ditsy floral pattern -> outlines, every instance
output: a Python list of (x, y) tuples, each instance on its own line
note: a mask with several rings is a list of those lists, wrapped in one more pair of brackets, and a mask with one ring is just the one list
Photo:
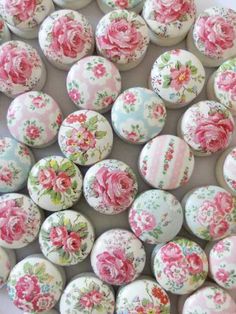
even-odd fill
[(184, 113), (181, 124), (180, 129), (180, 133), (183, 138), (190, 146), (194, 150), (196, 154), (209, 155), (222, 150), (226, 149), (230, 143), (234, 129), (234, 120), (229, 110), (219, 103), (212, 101), (202, 101), (192, 106)]
[(224, 237), (228, 235), (236, 229), (236, 206), (235, 199), (228, 192), (221, 188), (216, 186), (207, 186), (195, 190), (184, 200), (185, 206), (185, 216), (188, 227), (195, 235), (201, 238), (209, 241), (212, 240), (216, 240)]
[(29, 45), (23, 42), (19, 41), (9, 41), (0, 46), (0, 91), (9, 95), (13, 97), (33, 89), (38, 83), (40, 81), (43, 69), (43, 65), (39, 55), (36, 50)]
[(116, 10), (109, 13), (103, 17), (100, 21), (97, 26), (96, 33), (96, 42), (97, 48), (103, 56), (116, 63), (121, 64), (126, 64), (132, 61), (136, 61), (143, 57), (146, 52), (147, 48), (149, 42), (148, 31), (147, 27), (144, 21), (140, 16), (135, 13), (124, 10)]
[(112, 113), (111, 117), (113, 126), (117, 134), (123, 139), (131, 143), (138, 144), (144, 143), (159, 134), (163, 128), (166, 120), (166, 110), (164, 104), (160, 98), (153, 92), (147, 89), (143, 88), (135, 87), (137, 88), (131, 88), (122, 93), (117, 99), (114, 104), (112, 108)]
[(21, 144), (10, 138), (6, 137), (2, 137), (0, 140), (0, 192), (4, 193), (17, 191), (21, 189), (25, 186), (28, 176), (30, 170), (34, 162), (33, 158), (29, 149), (25, 145)]
[(55, 265), (43, 258), (35, 256), (26, 258), (17, 264), (12, 271), (9, 277), (7, 285), (8, 293), (15, 306), (24, 311), (29, 312), (41, 312), (49, 310), (57, 303), (64, 287), (64, 283), (61, 274)]
[(84, 216), (77, 212), (71, 210), (67, 210), (50, 215), (44, 222), (40, 231), (39, 240), (40, 246), (43, 253), (46, 257), (54, 263), (59, 265), (66, 266), (73, 265), (84, 260), (88, 255), (91, 251), (94, 240), (94, 233), (93, 228), (91, 224)]
[(140, 0), (105, 0), (104, 3), (112, 9), (122, 9), (133, 10), (137, 7), (136, 6), (140, 5), (142, 1)]
[(132, 233), (126, 230), (120, 229), (111, 229), (100, 236), (96, 241), (91, 254), (91, 261), (92, 267), (96, 275), (104, 281), (109, 284), (116, 285), (122, 285), (128, 283), (132, 281), (139, 276), (143, 269), (145, 264), (146, 257), (143, 245)]
[[(58, 105), (54, 99), (48, 95), (41, 92), (33, 91), (21, 95), (14, 99), (10, 106), (8, 110), (7, 117), (7, 124), (10, 131), (13, 136), (19, 141), (24, 143), (29, 146), (38, 147), (48, 145), (55, 141), (56, 139), (59, 128), (62, 122), (62, 114), (60, 109)], [(24, 106), (21, 106), (23, 102)]]
[(156, 60), (152, 68), (151, 73), (151, 84), (154, 91), (161, 97), (165, 100), (169, 102), (173, 106), (178, 106), (177, 108), (185, 105), (192, 101), (201, 92), (205, 82), (205, 71), (200, 61), (191, 53), (185, 50), (178, 49), (165, 52)]
[(206, 255), (199, 245), (194, 242), (184, 238), (177, 238), (177, 239), (167, 243), (160, 248), (158, 246), (153, 254), (153, 268), (156, 279), (164, 289), (176, 294), (184, 294), (192, 292), (202, 285), (207, 276), (208, 268), (208, 264)]
[(74, 162), (80, 165), (90, 165), (95, 163), (107, 157), (111, 151), (112, 147), (113, 139), (113, 135), (111, 127), (105, 117), (100, 114), (93, 111), (84, 110), (80, 110), (73, 113), (68, 116), (63, 122), (59, 132), (59, 145), (62, 151), (66, 156), (68, 158)]
[(32, 169), (29, 175), (28, 182), (28, 187), (29, 193), (34, 202), (42, 208), (51, 211), (55, 211), (69, 208), (79, 200), (81, 194), (82, 184), (82, 177), (80, 171), (69, 159), (58, 156), (51, 156), (40, 160)]
[(87, 273), (85, 274), (81, 274), (76, 278), (69, 283), (64, 292), (61, 299), (60, 304), (60, 311), (65, 314), (76, 313), (81, 313), (88, 314), (92, 313), (109, 314), (114, 314), (115, 300), (114, 293), (111, 287), (106, 284), (96, 277), (91, 273)]
[(170, 302), (169, 298), (167, 294), (155, 281), (150, 278), (140, 279), (133, 282), (120, 289), (117, 296), (116, 309), (117, 314), (135, 313), (160, 314), (170, 314)]
[(134, 199), (136, 195), (138, 188), (137, 179), (134, 173), (130, 167), (124, 163), (117, 160), (109, 159), (100, 162), (95, 165), (88, 170), (85, 176), (84, 181), (84, 195), (87, 201), (91, 207), (100, 212), (104, 214), (118, 214), (124, 211), (130, 206)]
[(212, 7), (207, 9), (202, 13), (199, 16), (194, 26), (193, 32), (193, 36), (195, 44), (198, 50), (202, 53), (208, 57), (218, 59), (223, 58), (225, 60), (235, 55), (236, 37), (236, 12), (231, 9), (220, 7)]
[(60, 65), (70, 66), (75, 62), (80, 59), (92, 52), (94, 41), (92, 27), (84, 15), (72, 10), (60, 10), (53, 13), (45, 20), (40, 29), (39, 36), (39, 43), (42, 50), (46, 57), (51, 61)]
[(83, 109), (89, 109), (94, 110), (100, 112), (105, 112), (109, 110), (120, 92), (121, 88), (121, 77), (119, 72), (115, 65), (106, 59), (102, 57), (98, 56), (91, 56), (84, 58), (75, 64), (70, 70), (67, 77), (67, 88), (68, 94), (70, 98), (75, 104), (77, 106)]

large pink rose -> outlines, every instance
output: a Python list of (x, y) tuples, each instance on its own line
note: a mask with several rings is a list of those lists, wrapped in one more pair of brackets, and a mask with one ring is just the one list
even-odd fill
[(172, 281), (173, 281), (177, 284), (181, 284), (185, 282), (187, 278), (187, 263), (182, 260), (183, 261), (178, 261), (169, 263), (164, 269), (164, 272), (167, 277)]
[(131, 260), (126, 258), (124, 251), (121, 249), (115, 249), (115, 250), (108, 252), (107, 251), (102, 253), (97, 256), (97, 261), (96, 265), (99, 273), (102, 279), (108, 283), (118, 285), (122, 284), (127, 283), (133, 280), (135, 275), (135, 270)]
[(11, 170), (6, 166), (5, 166), (1, 168), (0, 175), (0, 181), (1, 181), (9, 185), (13, 184), (12, 183), (13, 178), (13, 174)]
[(96, 140), (95, 137), (92, 132), (88, 131), (86, 128), (82, 127), (81, 127), (77, 130), (78, 129), (73, 129), (70, 137), (66, 142), (68, 147), (67, 146), (67, 150), (71, 153), (74, 153), (78, 151), (86, 151), (90, 149), (90, 148), (94, 148), (96, 144)]
[(231, 195), (229, 193), (225, 192), (219, 192), (215, 197), (215, 203), (218, 209), (222, 214), (223, 215), (231, 212), (233, 208), (233, 199)]
[(224, 116), (224, 114), (216, 112), (208, 116), (207, 118), (200, 120), (195, 130), (194, 141), (200, 145), (203, 150), (213, 153), (226, 148), (229, 142), (232, 133), (234, 129), (234, 125), (232, 121)]
[(80, 299), (80, 303), (86, 308), (92, 308), (96, 305), (98, 305), (101, 301), (103, 297), (102, 293), (98, 291), (94, 290), (84, 294)]
[(52, 32), (52, 40), (51, 47), (57, 54), (72, 58), (76, 58), (78, 54), (84, 49), (85, 44), (89, 39), (86, 35), (83, 27), (79, 22), (72, 18), (68, 16), (62, 16), (56, 21), (53, 27)]
[(212, 238), (216, 238), (223, 237), (227, 232), (229, 228), (229, 225), (227, 221), (226, 220), (222, 220), (217, 223), (214, 223), (210, 225), (210, 229), (209, 232)]
[(64, 192), (71, 187), (71, 179), (65, 172), (61, 172), (54, 178), (53, 185), (53, 190), (56, 192), (62, 193)]
[(54, 306), (55, 302), (54, 296), (52, 294), (48, 293), (40, 294), (39, 292), (34, 298), (32, 302), (33, 304), (34, 311), (39, 312), (41, 312), (49, 310)]
[(67, 238), (68, 234), (67, 230), (65, 226), (59, 226), (51, 228), (49, 236), (53, 246), (62, 247)]
[(80, 250), (81, 244), (81, 238), (79, 234), (75, 232), (71, 232), (65, 240), (64, 242), (64, 246), (63, 247), (65, 251), (70, 252), (75, 252), (79, 250)]
[(56, 174), (54, 170), (50, 168), (46, 169), (42, 169), (39, 171), (38, 178), (39, 182), (43, 187), (43, 188), (47, 189), (51, 189), (53, 187), (53, 183), (56, 177)]
[(236, 72), (230, 71), (229, 70), (222, 72), (217, 79), (217, 85), (219, 89), (227, 92), (234, 88), (236, 85)]
[(189, 68), (189, 67), (182, 66), (178, 69), (174, 68), (171, 69), (171, 82), (170, 86), (177, 91), (178, 91), (186, 84), (190, 81), (191, 77), (191, 72)]
[(180, 261), (183, 257), (182, 252), (179, 246), (176, 244), (172, 242), (169, 242), (161, 248), (161, 255), (164, 262), (168, 262), (169, 263), (177, 261)]
[(4, 81), (10, 81), (15, 84), (25, 84), (30, 77), (32, 73), (32, 70), (33, 66), (32, 61), (26, 50), (18, 47), (14, 47), (10, 44), (9, 44), (2, 46), (0, 57), (0, 79)]
[(17, 19), (21, 21), (25, 21), (33, 17), (35, 9), (36, 9), (36, 0), (5, 0), (5, 7), (7, 12), (11, 15), (17, 18)]
[(14, 241), (20, 240), (25, 233), (26, 231), (26, 227), (27, 215), (25, 211), (20, 208), (14, 200), (7, 200), (9, 201), (1, 202), (0, 205), (0, 238), (4, 241), (10, 244)]
[(199, 255), (195, 254), (197, 253), (192, 253), (186, 257), (188, 264), (188, 269), (190, 273), (194, 275), (197, 274), (201, 273), (203, 270), (203, 264), (202, 260)]
[(216, 206), (215, 202), (208, 201), (204, 201), (200, 208), (198, 210), (197, 215), (197, 219), (200, 224), (207, 227), (211, 224), (214, 218), (214, 214), (218, 211), (217, 204)]
[(155, 18), (158, 22), (163, 23), (170, 23), (180, 19), (183, 16), (187, 13), (189, 13), (193, 12), (194, 8), (191, 0), (155, 0), (154, 4), (154, 8)]
[(127, 172), (120, 170), (110, 170), (106, 167), (102, 167), (96, 174), (96, 177), (93, 186), (93, 188), (97, 196), (101, 199), (101, 203), (102, 203), (106, 206), (112, 207), (116, 210), (122, 210), (127, 208), (131, 203), (133, 199), (134, 181)]
[(35, 275), (25, 275), (22, 277), (20, 277), (15, 286), (16, 292), (18, 298), (26, 300), (28, 302), (32, 301), (35, 296), (39, 293), (40, 293), (40, 288), (39, 284), (38, 279)]
[(198, 36), (202, 42), (204, 42), (205, 49), (206, 53), (210, 54), (214, 54), (217, 52), (222, 54), (222, 50), (228, 49), (233, 47), (233, 43), (235, 39), (236, 35), (233, 25), (228, 21), (224, 18), (220, 16), (204, 16), (199, 18), (197, 23), (198, 31)]
[(119, 19), (115, 19), (107, 26), (106, 34), (98, 37), (97, 38), (98, 43), (102, 50), (106, 50), (107, 56), (111, 58), (119, 58), (124, 57), (126, 58), (132, 56), (138, 48), (142, 40), (142, 36), (135, 25), (123, 18)]

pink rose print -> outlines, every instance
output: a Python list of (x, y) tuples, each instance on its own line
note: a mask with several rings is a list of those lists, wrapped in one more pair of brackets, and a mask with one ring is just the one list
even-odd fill
[(59, 113), (56, 119), (56, 122), (59, 127), (62, 123), (62, 115), (63, 114)]
[(63, 55), (72, 58), (76, 58), (79, 52), (83, 51), (85, 43), (88, 39), (85, 34), (83, 26), (74, 19), (67, 16), (63, 16), (57, 19), (53, 27), (52, 32), (52, 40), (51, 47), (56, 54)]
[(225, 249), (224, 242), (221, 241), (219, 242), (218, 243), (214, 245), (213, 250), (213, 252), (217, 252), (218, 254), (223, 253)]
[(86, 308), (92, 308), (97, 305), (102, 301), (103, 297), (102, 293), (98, 291), (94, 290), (83, 295), (80, 299), (80, 303)]
[(206, 118), (200, 120), (195, 130), (195, 135), (194, 141), (200, 145), (203, 150), (213, 153), (225, 148), (228, 144), (231, 134), (234, 129), (234, 124), (229, 118), (225, 118), (224, 114), (217, 112), (211, 114)]
[(81, 95), (78, 90), (74, 88), (75, 89), (73, 89), (69, 91), (69, 96), (73, 101), (78, 102), (80, 100), (81, 96)]
[(53, 306), (55, 302), (54, 300), (54, 296), (53, 295), (49, 293), (44, 293), (46, 294), (37, 294), (33, 300), (33, 305), (34, 311), (40, 312), (51, 309)]
[(197, 274), (201, 273), (203, 270), (203, 264), (202, 260), (196, 253), (192, 253), (186, 257), (188, 264), (188, 269), (190, 273), (194, 275)]
[(219, 89), (227, 92), (233, 89), (236, 85), (236, 73), (228, 70), (221, 73), (217, 80), (217, 85)]
[(227, 221), (223, 220), (215, 224), (215, 223), (210, 225), (210, 230), (209, 230), (211, 237), (223, 237), (221, 236), (225, 235), (229, 228), (229, 225)]
[(64, 193), (62, 192), (64, 192), (71, 187), (71, 179), (65, 172), (61, 172), (54, 178), (53, 185), (53, 190), (56, 192)]
[(135, 94), (134, 94), (131, 92), (126, 92), (123, 96), (123, 100), (125, 103), (131, 105), (129, 104), (134, 104), (136, 102), (136, 98)]
[[(138, 141), (140, 137), (138, 133), (134, 131), (130, 131), (132, 132), (127, 132), (126, 135), (128, 140), (134, 143), (138, 142)], [(126, 131), (124, 130), (123, 130), (124, 132)]]
[(33, 66), (32, 61), (26, 50), (18, 47), (14, 47), (10, 44), (8, 44), (3, 46), (0, 57), (0, 79), (6, 81), (10, 81), (15, 84), (26, 84), (27, 80), (31, 77), (32, 71)]
[(161, 248), (161, 253), (162, 259), (164, 262), (168, 262), (168, 263), (180, 261), (183, 257), (182, 252), (179, 246), (176, 244), (172, 242), (170, 242)]
[(50, 234), (49, 236), (53, 246), (60, 247), (62, 247), (64, 245), (64, 241), (66, 240), (68, 234), (67, 230), (65, 226), (56, 226), (58, 227), (53, 227), (50, 232)]
[(50, 168), (46, 169), (42, 169), (39, 171), (38, 178), (39, 182), (43, 187), (43, 188), (47, 189), (51, 189), (53, 187), (53, 183), (56, 177), (56, 174), (54, 170)]
[(73, 129), (71, 135), (71, 137), (67, 139), (66, 143), (67, 145), (67, 150), (71, 153), (73, 153), (77, 151), (78, 150), (86, 151), (90, 149), (90, 148), (94, 148), (96, 144), (96, 140), (94, 134), (83, 127), (81, 127), (77, 130), (78, 129)]
[(113, 103), (114, 101), (114, 100), (112, 96), (105, 96), (102, 101), (102, 103), (103, 107), (107, 107)]
[(105, 252), (97, 256), (97, 269), (102, 279), (111, 284), (122, 284), (127, 283), (133, 280), (135, 275), (135, 270), (133, 265), (131, 261), (125, 257), (125, 252), (121, 249), (116, 249), (114, 250), (109, 252)]
[(42, 96), (38, 96), (34, 98), (33, 98), (32, 102), (35, 107), (39, 109), (46, 107), (46, 103)]
[(133, 193), (133, 188), (134, 182), (130, 175), (124, 171), (118, 170), (110, 170), (105, 167), (99, 169), (96, 175), (95, 182), (94, 180), (93, 187), (94, 191), (99, 199), (100, 197), (102, 203), (106, 206), (111, 206), (115, 209), (119, 210), (120, 209), (127, 208), (131, 203), (133, 199), (132, 195)]
[(161, 309), (156, 307), (158, 306), (152, 303), (148, 303), (144, 305), (139, 305), (135, 307), (135, 312), (133, 313), (142, 314), (150, 313), (153, 314), (161, 314)]
[(233, 47), (233, 41), (235, 40), (236, 34), (233, 26), (224, 18), (220, 16), (203, 16), (205, 17), (200, 17), (197, 24), (198, 28), (198, 35), (201, 41), (204, 42), (205, 47), (205, 51), (209, 54), (213, 54), (218, 51), (221, 56), (222, 51)]
[(193, 9), (191, 2), (187, 0), (155, 0), (154, 6), (155, 18), (158, 22), (163, 23), (170, 23), (181, 19), (185, 14), (190, 13)]
[(5, 8), (8, 13), (13, 16), (21, 22), (25, 21), (33, 17), (36, 7), (36, 0), (9, 0), (5, 1)]
[(115, 19), (109, 23), (106, 33), (107, 34), (97, 37), (98, 43), (101, 49), (105, 50), (108, 57), (111, 58), (120, 58), (125, 57), (125, 58), (129, 57), (134, 54), (136, 49), (138, 49), (139, 45), (142, 40), (142, 35), (137, 29), (135, 25), (129, 22), (125, 18)]
[(159, 104), (155, 104), (153, 107), (152, 112), (153, 117), (156, 119), (157, 119), (164, 116), (165, 112), (164, 108), (163, 106)]
[(102, 77), (106, 74), (106, 70), (105, 66), (101, 63), (99, 64), (97, 64), (93, 69), (94, 76), (97, 78), (101, 78)]
[(0, 203), (0, 238), (4, 241), (11, 244), (14, 241), (16, 241), (22, 238), (26, 231), (26, 225), (27, 215), (24, 210), (21, 209), (14, 200), (8, 200)]
[(33, 125), (28, 125), (25, 130), (26, 134), (27, 137), (33, 140), (38, 139), (36, 138), (40, 137), (40, 130), (37, 126)]
[(218, 192), (215, 198), (215, 202), (218, 209), (222, 214), (223, 215), (231, 212), (231, 211), (233, 207), (233, 200), (232, 196), (228, 193), (222, 192)]
[(228, 280), (230, 275), (229, 272), (223, 269), (219, 269), (215, 274), (216, 279), (221, 282), (224, 283), (226, 283)]
[(0, 32), (2, 32), (4, 27), (4, 21), (2, 20), (0, 20)]
[(67, 238), (65, 239), (63, 248), (64, 248), (65, 251), (70, 252), (75, 252), (79, 250), (81, 246), (81, 238), (79, 234), (75, 232), (71, 232)]
[(136, 235), (138, 237), (143, 233), (154, 229), (156, 225), (156, 221), (155, 216), (144, 210), (140, 211), (140, 213), (138, 213), (133, 209), (131, 209), (130, 214), (130, 223), (132, 226)]
[(226, 300), (226, 294), (224, 293), (222, 293), (218, 291), (219, 292), (216, 292), (213, 298), (214, 302), (219, 305), (224, 304)]
[(204, 201), (202, 205), (199, 209), (197, 215), (197, 219), (200, 223), (201, 225), (206, 226), (207, 226), (212, 223), (214, 217), (214, 213), (216, 213), (218, 209), (216, 204), (214, 202), (208, 201)]
[(70, 123), (74, 123), (78, 122), (81, 123), (86, 121), (87, 117), (85, 114), (70, 114), (66, 119), (67, 122)]
[(13, 180), (13, 174), (11, 170), (6, 166), (3, 166), (0, 173), (0, 183), (1, 181), (9, 185), (11, 185)]
[(39, 284), (38, 279), (35, 275), (25, 275), (18, 280), (15, 287), (17, 296), (19, 299), (23, 299), (28, 302), (32, 301), (36, 295), (37, 296), (40, 292), (40, 288)]
[(115, 4), (118, 8), (123, 9), (129, 8), (128, 7), (128, 0), (115, 0)]
[(186, 262), (180, 260), (178, 261), (169, 263), (164, 269), (164, 272), (169, 279), (180, 285), (184, 283), (187, 277), (187, 266)]
[(175, 68), (173, 68), (170, 70), (171, 74), (171, 82), (170, 86), (177, 91), (178, 91), (186, 84), (190, 81), (191, 77), (191, 73), (190, 68), (182, 65), (179, 69)]

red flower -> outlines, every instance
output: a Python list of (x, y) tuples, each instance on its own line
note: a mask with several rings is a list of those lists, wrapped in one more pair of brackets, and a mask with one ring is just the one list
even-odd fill
[(87, 117), (85, 114), (71, 114), (67, 117), (66, 122), (70, 123), (74, 123), (77, 122), (82, 123), (86, 121)]
[(118, 8), (125, 9), (128, 7), (128, 0), (115, 0), (115, 3)]
[(97, 65), (93, 68), (93, 72), (96, 78), (100, 78), (104, 76), (106, 73), (106, 69), (105, 67), (102, 63)]
[(71, 187), (71, 179), (65, 172), (61, 172), (54, 178), (53, 185), (53, 190), (56, 192), (64, 193), (62, 192), (64, 192)]
[(34, 125), (28, 125), (26, 128), (26, 136), (31, 139), (34, 140), (40, 136), (40, 131), (38, 127)]
[(195, 253), (189, 254), (186, 258), (188, 262), (188, 269), (191, 274), (197, 274), (202, 272), (203, 270), (203, 264), (202, 259)]
[(59, 113), (56, 119), (56, 122), (58, 126), (60, 126), (62, 122), (62, 115), (63, 114)]
[[(68, 94), (72, 101), (77, 102), (80, 100), (81, 96), (81, 95), (78, 90), (74, 88), (75, 89), (70, 90)], [(71, 115), (67, 118), (68, 121), (68, 119)], [(71, 121), (74, 122), (76, 121)], [(75, 116), (74, 114), (73, 116)]]
[(38, 178), (39, 182), (43, 187), (43, 188), (47, 189), (51, 189), (53, 186), (54, 181), (56, 177), (56, 174), (54, 170), (50, 168), (46, 169), (42, 169), (39, 171)]
[(27, 301), (28, 302), (32, 301), (34, 297), (38, 295), (40, 292), (40, 288), (39, 284), (38, 279), (35, 275), (25, 275), (22, 277), (20, 277), (15, 286), (17, 296), (19, 299), (23, 299)]
[(50, 234), (49, 236), (53, 246), (61, 247), (63, 246), (66, 239), (68, 235), (68, 234), (67, 230), (65, 226), (59, 226), (57, 227), (53, 227), (50, 232)]
[(81, 238), (79, 234), (75, 232), (71, 232), (67, 237), (64, 242), (64, 246), (63, 247), (65, 251), (70, 252), (75, 252), (79, 250), (81, 246)]
[(3, 167), (0, 172), (0, 181), (5, 182), (7, 184), (11, 184), (11, 183), (13, 179), (13, 174), (11, 170), (6, 166), (3, 166)]

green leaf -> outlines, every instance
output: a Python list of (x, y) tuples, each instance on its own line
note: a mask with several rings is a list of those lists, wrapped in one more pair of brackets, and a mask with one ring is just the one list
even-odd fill
[(75, 190), (76, 189), (78, 185), (76, 181), (74, 180), (72, 184), (72, 189)]
[(93, 125), (97, 123), (98, 119), (97, 115), (93, 117), (92, 117), (88, 120), (88, 124), (91, 125)]
[(101, 139), (105, 137), (107, 133), (106, 131), (97, 131), (95, 132), (95, 136), (97, 139)]
[(197, 71), (197, 67), (193, 66), (190, 67), (191, 73), (192, 74), (194, 75), (197, 74), (198, 70)]
[(170, 54), (168, 53), (164, 53), (161, 57), (162, 62), (164, 63), (168, 63), (170, 59)]
[(73, 168), (73, 166), (71, 162), (67, 161), (68, 162), (63, 163), (60, 168), (62, 171), (65, 171), (71, 168), (72, 166)]
[(25, 273), (29, 274), (33, 274), (33, 269), (32, 265), (28, 262), (24, 264), (23, 268)]
[(168, 80), (164, 80), (162, 87), (164, 88), (168, 88), (170, 85), (171, 81), (169, 78)]

